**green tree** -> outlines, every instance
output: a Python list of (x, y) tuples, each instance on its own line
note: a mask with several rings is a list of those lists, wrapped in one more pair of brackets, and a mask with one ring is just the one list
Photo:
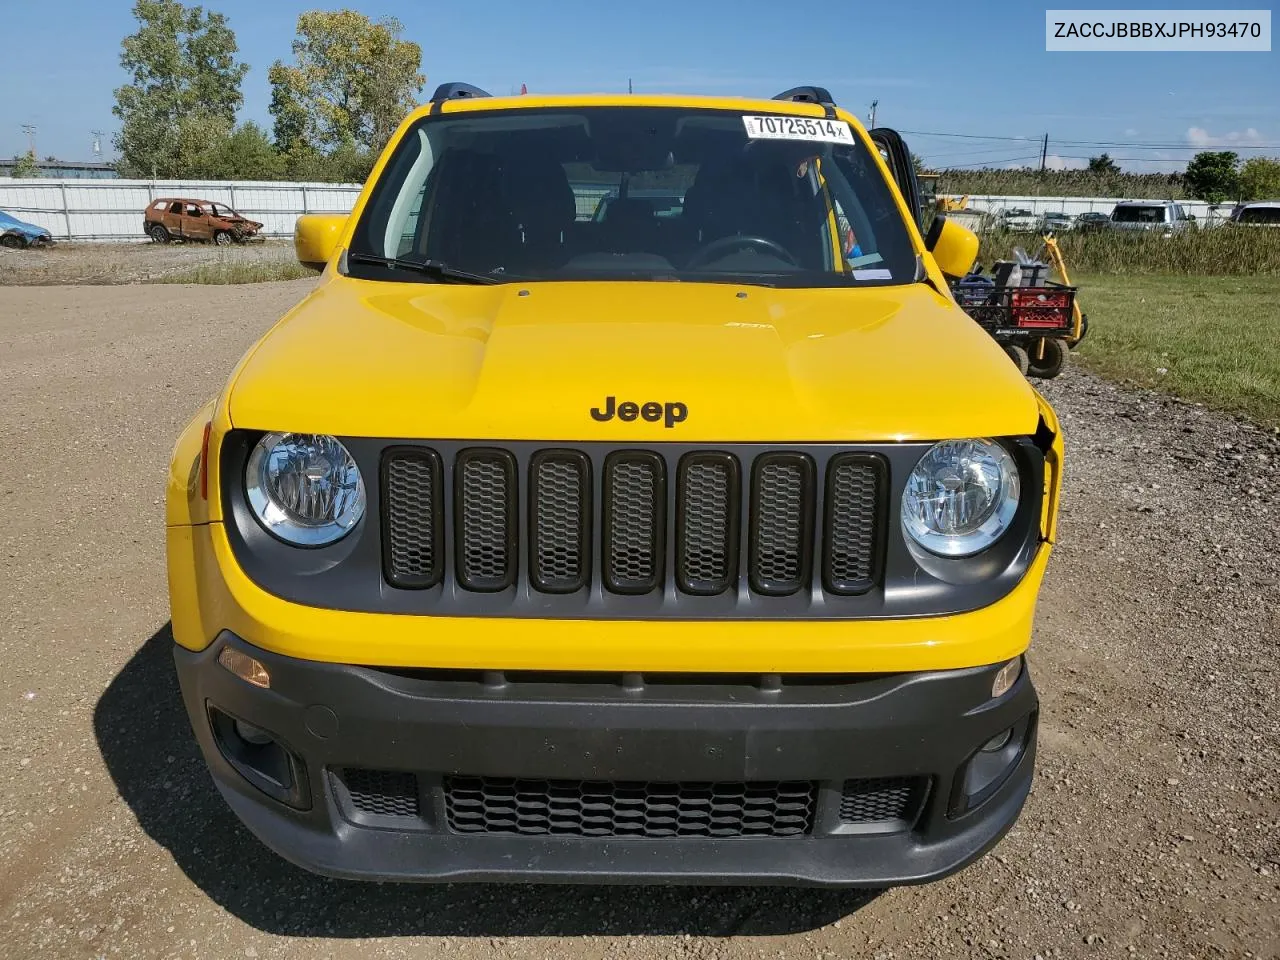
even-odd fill
[(414, 107), (426, 78), (420, 73), (421, 50), (418, 44), (399, 38), (403, 26), (392, 17), (374, 21), (353, 9), (334, 11), (310, 11), (299, 15), (293, 50), (295, 65), (275, 62), (268, 73), (273, 90), (271, 108), (277, 145), (288, 154), (297, 153), (303, 144), (327, 154), (339, 149), (372, 152), (380, 151), (406, 113)]
[(1121, 171), (1119, 165), (1105, 152), (1100, 155), (1089, 159), (1087, 170), (1090, 174), (1105, 175), (1119, 174)]
[(226, 180), (275, 180), (283, 178), (286, 171), (285, 157), (280, 153), (265, 130), (253, 122), (246, 122), (234, 130), (230, 135), (213, 141), (204, 152), (194, 160), (192, 175), (203, 178)]
[(1261, 200), (1280, 199), (1280, 159), (1263, 157), (1254, 157), (1244, 162), (1239, 174), (1240, 188), (1240, 200)]
[(328, 182), (361, 183), (367, 178), (376, 160), (376, 154), (349, 142), (340, 145), (327, 153), (323, 153), (305, 144), (282, 156), (288, 178), (295, 180)]
[(41, 176), (36, 156), (33, 151), (29, 150), (24, 153), (14, 156), (14, 165), (11, 169), (11, 178), (35, 178)]
[(243, 100), (240, 85), (249, 68), (235, 59), (239, 47), (224, 15), (207, 11), (201, 6), (187, 7), (177, 0), (136, 0), (133, 11), (140, 29), (123, 39), (120, 62), (132, 81), (116, 90), (114, 113), (123, 123), (114, 141), (120, 154), (119, 168), (124, 176), (178, 177), (191, 175), (212, 144), (229, 135)]
[(288, 82), (287, 68), (278, 62), (269, 71), (268, 75), (272, 90), (272, 97), (269, 110), (274, 122), (273, 127), (275, 145), (281, 153), (290, 156), (306, 151), (309, 147), (307, 139), (308, 113), (299, 96)]
[(1231, 151), (1203, 151), (1196, 154), (1188, 164), (1184, 177), (1184, 181), (1191, 196), (1212, 203), (1220, 203), (1228, 199), (1238, 197), (1240, 192), (1240, 181), (1238, 169), (1238, 155)]

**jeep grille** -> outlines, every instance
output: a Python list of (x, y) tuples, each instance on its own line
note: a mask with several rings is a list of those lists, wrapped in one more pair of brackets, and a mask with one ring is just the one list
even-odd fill
[(452, 575), (462, 590), (478, 592), (528, 588), (535, 593), (572, 593), (600, 586), (606, 593), (644, 595), (668, 590), (707, 597), (744, 589), (763, 596), (787, 596), (807, 589), (845, 596), (863, 593), (877, 585), (881, 563), (887, 470), (884, 460), (875, 454), (842, 453), (830, 458), (820, 483), (814, 459), (800, 452), (763, 452), (745, 464), (729, 453), (707, 450), (669, 459), (656, 451), (618, 450), (596, 461), (584, 451), (558, 448), (538, 451), (524, 462), (503, 449), (474, 447), (462, 450), (451, 465), (430, 447), (390, 447), (383, 456), (381, 499), (385, 578), (391, 586), (408, 589), (431, 588)]

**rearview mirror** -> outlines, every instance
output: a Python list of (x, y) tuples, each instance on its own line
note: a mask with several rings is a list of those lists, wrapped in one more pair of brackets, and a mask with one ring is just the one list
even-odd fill
[(317, 271), (323, 270), (334, 252), (347, 220), (346, 215), (320, 214), (308, 214), (299, 217), (296, 222), (294, 240), (296, 257), (301, 264)]
[(950, 279), (956, 279), (965, 276), (976, 261), (979, 248), (979, 239), (975, 233), (938, 213), (925, 239), (925, 243), (942, 273)]

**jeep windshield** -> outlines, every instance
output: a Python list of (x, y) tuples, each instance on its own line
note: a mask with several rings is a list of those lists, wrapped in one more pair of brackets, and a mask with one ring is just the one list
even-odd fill
[(440, 282), (452, 271), (454, 282), (467, 282), (464, 275), (500, 282), (544, 280), (635, 280), (727, 282), (806, 287), (911, 283), (916, 279), (917, 260), (903, 216), (872, 154), (845, 122), (788, 115), (685, 108), (624, 106), (473, 111), (424, 118), (406, 132), (378, 180), (353, 235), (347, 271), (365, 279)]

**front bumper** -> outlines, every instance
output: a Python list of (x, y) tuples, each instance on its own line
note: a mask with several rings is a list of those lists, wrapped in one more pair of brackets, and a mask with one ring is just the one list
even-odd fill
[[(1035, 749), (1036, 694), (1025, 671), (1007, 695), (990, 699), (994, 666), (903, 674), (783, 677), (778, 685), (760, 677), (573, 674), (505, 674), (447, 670), (391, 670), (302, 660), (260, 650), (225, 631), (204, 651), (174, 650), (188, 716), (218, 787), (234, 811), (263, 842), (301, 867), (331, 876), (380, 880), (749, 883), (787, 883), (876, 887), (933, 880), (958, 870), (990, 848), (1014, 824), (1030, 787)], [(525, 832), (530, 820), (501, 821), (508, 832), (459, 832), (449, 791), (455, 777), (529, 781), (640, 786), (785, 783), (809, 784), (811, 802), (803, 830), (791, 836), (583, 836)], [(909, 797), (890, 815), (851, 821), (841, 802), (854, 782), (910, 784)], [(248, 653), (270, 670), (270, 690), (247, 684), (218, 663), (226, 646)], [(234, 719), (269, 732), (284, 763), (268, 764), (235, 733)], [(382, 772), (360, 782), (413, 784), (386, 803), (350, 788), (352, 770)], [(989, 769), (996, 756), (1001, 774), (977, 783), (975, 756)], [(982, 746), (1012, 728), (1008, 746), (980, 756)]]

